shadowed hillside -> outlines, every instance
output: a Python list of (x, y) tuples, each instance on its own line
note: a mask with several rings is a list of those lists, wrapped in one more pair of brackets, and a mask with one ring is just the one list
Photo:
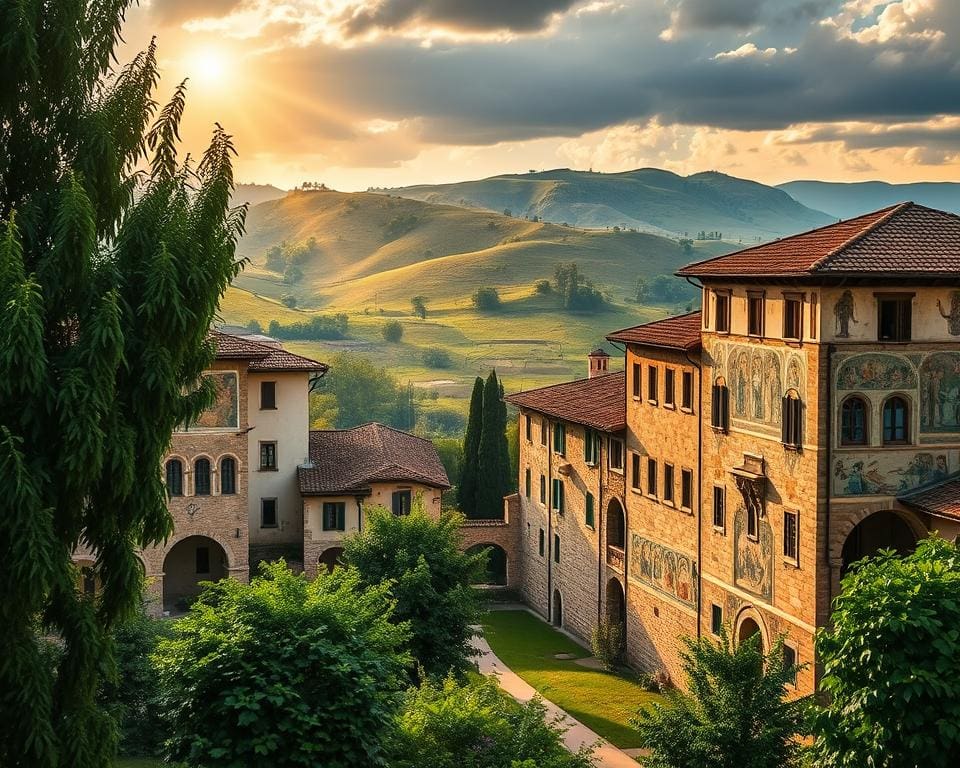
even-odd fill
[(809, 209), (776, 188), (714, 172), (707, 172), (685, 177), (663, 170), (648, 168), (621, 173), (605, 174), (563, 169), (517, 175), (507, 175), (451, 184), (415, 186), (382, 191), (388, 193), (429, 202), (487, 209), (500, 212), (508, 209), (516, 216), (537, 216), (551, 222), (594, 228), (620, 226), (673, 236), (687, 232), (692, 238), (700, 231), (722, 233), (724, 239), (734, 242), (772, 239), (830, 223), (832, 219), (819, 211)]

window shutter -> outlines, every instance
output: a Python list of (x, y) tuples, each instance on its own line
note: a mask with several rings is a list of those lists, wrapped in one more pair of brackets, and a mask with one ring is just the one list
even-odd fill
[(718, 385), (713, 385), (712, 390), (711, 417), (711, 426), (715, 428), (720, 428), (721, 424), (721, 404), (720, 400), (721, 394), (721, 387)]
[(345, 530), (345, 504), (342, 503), (337, 505), (336, 517), (337, 521), (337, 529), (341, 531)]
[(792, 421), (793, 417), (792, 410), (792, 398), (785, 396), (782, 399), (782, 406), (781, 411), (783, 416), (782, 427), (782, 441), (785, 445), (790, 443), (790, 437), (792, 433)]

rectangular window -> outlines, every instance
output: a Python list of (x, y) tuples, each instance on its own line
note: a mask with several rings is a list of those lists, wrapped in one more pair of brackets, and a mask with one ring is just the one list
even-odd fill
[(546, 478), (542, 473), (540, 476), (540, 488), (539, 501), (541, 505), (546, 505)]
[(641, 456), (637, 453), (631, 453), (631, 485), (633, 489), (638, 490), (642, 489), (641, 478)]
[(717, 383), (712, 386), (711, 399), (711, 425), (713, 429), (719, 432), (727, 432), (729, 428), (729, 390), (726, 385)]
[(529, 415), (525, 415), (525, 438), (528, 442), (532, 442), (532, 417)]
[(555, 453), (561, 456), (565, 456), (565, 429), (564, 425), (560, 423), (556, 423), (553, 428), (554, 430), (553, 449)]
[(560, 563), (561, 556), (560, 555), (560, 539), (559, 534), (554, 534), (553, 545), (553, 558), (555, 563)]
[(324, 531), (345, 531), (345, 502), (324, 502), (322, 509), (322, 527)]
[(688, 469), (682, 469), (681, 474), (681, 507), (688, 510), (692, 509), (692, 496), (693, 472)]
[(597, 464), (599, 460), (600, 435), (592, 430), (584, 429), (584, 459), (585, 463), (592, 466)]
[(586, 510), (585, 517), (585, 521), (586, 525), (592, 528), (595, 526), (595, 501), (592, 493), (588, 492), (585, 498), (585, 506)]
[(272, 381), (262, 381), (260, 387), (260, 410), (276, 409), (276, 382)]
[(722, 486), (714, 486), (713, 491), (713, 527), (721, 531), (725, 531), (725, 488)]
[(531, 472), (530, 468), (525, 468), (525, 496), (528, 500), (531, 496)]
[(206, 546), (199, 546), (196, 549), (195, 558), (196, 574), (210, 574), (210, 549)]
[(761, 292), (748, 291), (748, 297), (747, 301), (748, 309), (748, 335), (762, 337), (764, 330), (764, 294)]
[(717, 333), (729, 333), (730, 329), (730, 297), (728, 293), (714, 292), (715, 306), (715, 328)]
[(785, 558), (797, 562), (799, 558), (799, 545), (798, 538), (799, 534), (798, 521), (798, 513), (794, 511), (785, 511), (783, 525), (783, 554)]
[(672, 503), (674, 502), (674, 484), (675, 476), (674, 466), (671, 464), (665, 463), (663, 473), (663, 486), (662, 497), (665, 502)]
[(640, 363), (633, 363), (632, 368), (632, 397), (639, 399), (641, 396), (641, 367)]
[(609, 442), (609, 458), (608, 463), (611, 470), (622, 473), (624, 469), (624, 445), (623, 441), (619, 439), (611, 438)]
[(796, 679), (797, 653), (796, 649), (785, 643), (783, 645), (783, 659), (785, 668), (794, 670), (791, 681), (796, 686)]
[(802, 401), (794, 394), (789, 394), (782, 399), (782, 442), (784, 446), (794, 450), (799, 450), (802, 445), (802, 426), (803, 412)]
[(802, 295), (794, 294), (785, 294), (783, 306), (783, 338), (790, 340), (799, 340), (802, 338), (803, 321), (802, 315), (803, 303), (803, 299)]
[(411, 490), (399, 490), (392, 493), (392, 513), (399, 516), (407, 515), (411, 512), (412, 494)]
[(647, 494), (651, 496), (656, 496), (657, 494), (658, 478), (657, 463), (653, 458), (647, 460)]
[(683, 371), (681, 382), (681, 408), (688, 410), (692, 410), (693, 404), (693, 373), (690, 371)]
[(912, 328), (912, 296), (899, 295), (878, 295), (878, 341), (903, 342), (911, 340)]
[(278, 469), (277, 458), (277, 445), (275, 441), (269, 442), (260, 442), (260, 470), (274, 471)]
[(545, 534), (542, 528), (539, 531), (538, 548), (540, 557), (543, 557), (545, 552)]
[(721, 633), (723, 621), (723, 615), (722, 606), (715, 604), (711, 604), (711, 633), (718, 637)]
[(563, 514), (564, 510), (564, 483), (562, 479), (556, 478), (552, 482), (552, 508), (560, 514)]
[(658, 387), (658, 369), (654, 366), (648, 366), (648, 374), (647, 397), (649, 402), (656, 404), (659, 398)]
[(810, 304), (809, 335), (811, 339), (816, 339), (818, 335), (817, 331), (818, 313), (818, 298), (817, 294), (811, 294), (810, 299)]
[(261, 528), (273, 528), (277, 527), (277, 498), (263, 498), (261, 501)]
[(667, 407), (675, 407), (675, 370), (671, 368), (665, 369), (664, 388), (664, 402)]
[(546, 446), (548, 445), (548, 433), (549, 429), (548, 424), (548, 420), (544, 418), (545, 419), (541, 419), (541, 427), (540, 431), (541, 441), (541, 445)]

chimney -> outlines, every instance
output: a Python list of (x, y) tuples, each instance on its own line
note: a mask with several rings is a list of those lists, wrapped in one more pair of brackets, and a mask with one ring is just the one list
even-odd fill
[(597, 348), (588, 354), (588, 378), (592, 378), (604, 375), (608, 373), (608, 368), (610, 356), (601, 348)]

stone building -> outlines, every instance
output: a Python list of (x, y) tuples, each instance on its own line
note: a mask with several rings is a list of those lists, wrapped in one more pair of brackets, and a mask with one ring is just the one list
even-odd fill
[[(679, 679), (679, 636), (717, 635), (725, 625), (736, 642), (758, 632), (767, 649), (782, 636), (788, 658), (808, 665), (795, 682), (798, 693), (813, 691), (817, 678), (813, 641), (816, 628), (828, 624), (831, 602), (848, 565), (884, 546), (908, 552), (919, 538), (934, 531), (953, 539), (960, 529), (960, 217), (908, 203), (689, 266), (677, 274), (703, 286), (703, 311), (611, 333), (608, 340), (625, 348), (618, 401), (625, 407), (625, 550), (623, 579), (628, 659), (641, 667), (664, 669)], [(565, 584), (560, 622), (581, 637), (589, 632), (587, 616), (600, 616), (606, 601), (595, 553), (609, 543), (585, 525), (574, 527), (565, 520), (563, 554), (578, 558), (568, 566), (582, 575), (574, 588), (551, 573), (549, 584)], [(521, 436), (528, 418), (558, 410), (564, 388), (585, 386), (576, 382), (510, 396), (521, 409)], [(539, 555), (524, 549), (524, 590), (535, 607), (543, 605), (543, 579), (527, 568)], [(585, 424), (592, 408), (607, 409), (615, 393), (578, 402), (577, 413), (563, 413), (563, 423)], [(521, 488), (527, 467), (542, 467), (545, 447), (521, 439)], [(530, 527), (550, 519), (537, 504), (526, 504)], [(577, 484), (564, 501), (582, 517), (582, 491)]]
[(309, 437), (309, 461), (298, 468), (297, 479), (303, 502), (304, 525), (303, 536), (304, 570), (310, 576), (315, 575), (319, 566), (333, 568), (342, 552), (342, 542), (345, 536), (362, 528), (365, 507), (382, 506), (399, 515), (408, 514), (412, 505), (419, 500), (430, 515), (438, 518), (440, 514), (442, 492), (450, 487), (446, 472), (432, 443), (428, 440), (380, 424), (372, 423), (350, 429), (311, 431)]

